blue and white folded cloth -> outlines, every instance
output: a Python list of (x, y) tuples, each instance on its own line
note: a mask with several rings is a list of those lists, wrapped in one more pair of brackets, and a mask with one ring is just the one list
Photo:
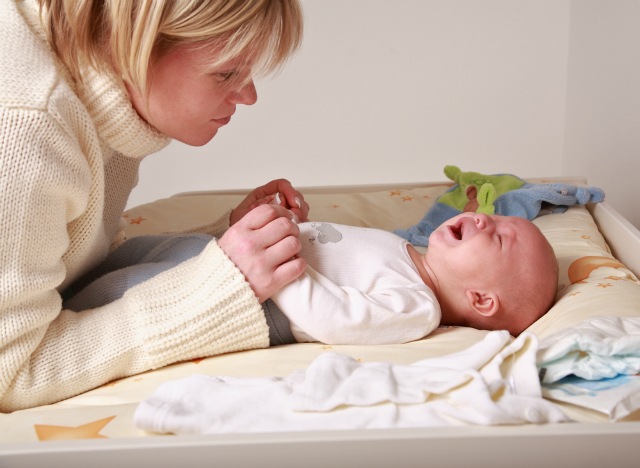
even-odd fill
[(586, 408), (605, 415), (611, 420), (618, 420), (626, 417), (640, 409), (640, 347), (640, 317), (616, 317), (609, 316), (592, 318), (560, 331), (541, 340), (537, 358), (545, 398), (569, 403), (577, 407)]
[(537, 358), (543, 383), (554, 383), (570, 375), (589, 380), (597, 380), (615, 377), (619, 375), (634, 375), (640, 373), (640, 317), (623, 317), (604, 316), (589, 319), (553, 334), (541, 340)]

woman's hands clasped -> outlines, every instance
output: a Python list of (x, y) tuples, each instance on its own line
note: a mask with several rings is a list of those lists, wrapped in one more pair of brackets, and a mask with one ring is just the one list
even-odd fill
[(218, 244), (244, 275), (261, 303), (287, 284), (296, 279), (303, 273), (306, 267), (306, 260), (297, 257), (301, 247), (297, 222), (307, 220), (309, 208), (302, 195), (292, 187), (289, 181), (279, 178), (255, 189), (234, 209), (230, 217), (231, 226), (219, 240)]

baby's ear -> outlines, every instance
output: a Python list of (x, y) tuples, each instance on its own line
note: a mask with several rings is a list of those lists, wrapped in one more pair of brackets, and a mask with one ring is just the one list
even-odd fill
[(466, 295), (469, 306), (476, 312), (485, 317), (490, 317), (497, 313), (500, 307), (498, 293), (472, 290), (467, 290)]

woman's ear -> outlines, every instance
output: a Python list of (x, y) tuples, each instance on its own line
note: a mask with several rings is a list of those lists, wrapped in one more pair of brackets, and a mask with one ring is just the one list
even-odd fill
[(487, 292), (472, 290), (467, 290), (466, 295), (469, 306), (476, 312), (485, 317), (489, 317), (492, 316), (498, 312), (500, 304), (498, 294), (493, 292)]

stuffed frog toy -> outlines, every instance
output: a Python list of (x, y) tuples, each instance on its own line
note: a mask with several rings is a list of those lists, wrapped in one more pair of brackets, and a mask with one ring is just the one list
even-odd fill
[(472, 212), (510, 216), (518, 216), (531, 220), (542, 214), (565, 212), (569, 206), (600, 202), (604, 200), (604, 192), (598, 188), (556, 183), (530, 183), (512, 174), (503, 174), (487, 175), (476, 172), (463, 172), (457, 166), (449, 165), (444, 168), (445, 175), (456, 183), (436, 200), (434, 204), (417, 224), (407, 229), (393, 231), (416, 246), (427, 246), (429, 235), (443, 222), (463, 212)]

